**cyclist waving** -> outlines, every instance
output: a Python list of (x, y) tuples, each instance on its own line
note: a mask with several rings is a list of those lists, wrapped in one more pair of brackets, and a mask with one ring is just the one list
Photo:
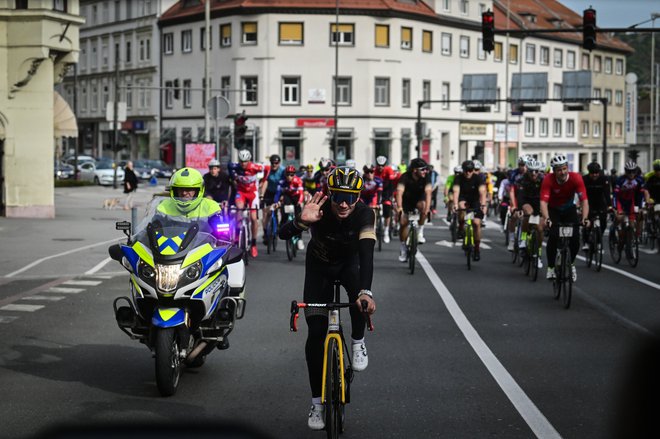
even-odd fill
[[(339, 280), (353, 302), (367, 301), (369, 314), (375, 313), (376, 305), (370, 290), (373, 276), (373, 256), (376, 237), (374, 226), (376, 216), (372, 210), (358, 199), (365, 182), (355, 169), (344, 167), (334, 168), (327, 178), (328, 195), (321, 192), (315, 193), (294, 221), (286, 223), (280, 230), (279, 237), (286, 240), (309, 229), (312, 237), (308, 245), (304, 286), (304, 303), (325, 303), (333, 301), (333, 285), (335, 280)], [(308, 426), (315, 431), (325, 428), (324, 407), (321, 403), (324, 342), (328, 325), (327, 313), (321, 309), (305, 308), (305, 316), (308, 327), (308, 334), (305, 350), (312, 396), (312, 406), (309, 413)], [(369, 364), (364, 340), (365, 318), (357, 307), (351, 307), (352, 367), (354, 371), (363, 371)]]

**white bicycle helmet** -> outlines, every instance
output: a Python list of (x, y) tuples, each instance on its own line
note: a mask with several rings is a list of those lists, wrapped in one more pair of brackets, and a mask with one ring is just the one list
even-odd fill
[(525, 155), (520, 156), (518, 160), (518, 165), (525, 164), (531, 158), (529, 155), (525, 154)]
[(637, 166), (636, 162), (632, 161), (629, 161), (625, 163), (624, 168), (627, 171), (631, 171), (636, 170), (638, 166)]
[(551, 158), (550, 165), (553, 168), (569, 164), (566, 156), (562, 154), (558, 154)]
[(216, 159), (212, 159), (208, 164), (208, 168), (217, 167), (221, 167), (221, 163), (217, 160)]
[(462, 173), (462, 171), (463, 171), (461, 166), (456, 166), (454, 169), (454, 173)]
[(482, 167), (482, 163), (478, 160), (473, 160), (475, 170), (480, 170)]
[(251, 161), (252, 157), (252, 156), (249, 150), (245, 149), (238, 151), (238, 158), (240, 162), (244, 162)]
[(530, 159), (526, 164), (529, 171), (541, 171), (544, 169), (543, 164), (542, 162), (534, 159)]
[(381, 166), (385, 166), (387, 162), (387, 157), (381, 155), (376, 158), (376, 161), (377, 165)]

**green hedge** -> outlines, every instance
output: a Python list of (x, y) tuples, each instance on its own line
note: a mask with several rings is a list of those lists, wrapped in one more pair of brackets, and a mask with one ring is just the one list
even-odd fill
[(54, 182), (54, 186), (57, 187), (71, 187), (90, 186), (94, 185), (94, 183), (89, 181), (73, 180), (61, 180), (55, 179)]

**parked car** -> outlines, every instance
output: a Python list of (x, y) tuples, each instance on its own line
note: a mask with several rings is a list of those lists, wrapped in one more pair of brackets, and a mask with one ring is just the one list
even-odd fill
[(61, 179), (59, 180), (70, 179), (74, 179), (74, 166), (61, 162), (54, 162), (54, 175), (55, 179)]
[(133, 170), (138, 178), (138, 179), (147, 180), (151, 179), (152, 175), (158, 171), (151, 165), (150, 160), (143, 159), (133, 161)]
[[(97, 163), (89, 162), (82, 163), (79, 167), (80, 175), (81, 180), (91, 181), (99, 185), (112, 185), (113, 183), (115, 168), (114, 163), (110, 161), (102, 161)], [(119, 185), (123, 184), (124, 172), (122, 168), (118, 166), (117, 171), (117, 184)]]
[(156, 175), (159, 178), (169, 178), (173, 175), (174, 171), (175, 171), (173, 167), (167, 164), (161, 160), (148, 160), (151, 166), (157, 170)]
[[(94, 157), (86, 155), (78, 155), (78, 165), (79, 165), (86, 162), (96, 162), (96, 160)], [(73, 166), (75, 161), (75, 156), (71, 155), (67, 155), (61, 160), (65, 163)]]

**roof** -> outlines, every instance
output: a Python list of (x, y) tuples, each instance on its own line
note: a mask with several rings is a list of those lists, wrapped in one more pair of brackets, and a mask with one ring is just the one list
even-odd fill
[[(502, 0), (494, 0), (493, 5), (495, 12), (495, 29), (507, 29), (506, 24), (510, 25), (509, 29), (527, 29), (531, 30), (582, 27), (582, 15), (570, 9), (556, 0), (515, 0), (511, 2)], [(605, 33), (598, 33), (596, 45), (602, 48), (630, 53), (634, 52), (633, 48), (618, 38)], [(583, 37), (581, 30), (576, 32), (556, 33), (543, 34), (545, 38), (582, 44)], [(506, 20), (508, 2), (510, 9), (510, 21)], [(530, 21), (529, 16), (535, 16), (535, 22)], [(500, 19), (498, 15), (505, 18)]]
[[(336, 10), (336, 0), (216, 0), (211, 3), (211, 11), (212, 15), (230, 10), (241, 9), (252, 12), (256, 9), (302, 9), (311, 11), (318, 10)], [(350, 10), (361, 11), (386, 12), (419, 15), (429, 17), (436, 17), (434, 10), (422, 0), (338, 0), (340, 12), (345, 13)], [(204, 4), (205, 0), (181, 0), (174, 5), (161, 16), (160, 21), (178, 20), (204, 13), (205, 8)]]

